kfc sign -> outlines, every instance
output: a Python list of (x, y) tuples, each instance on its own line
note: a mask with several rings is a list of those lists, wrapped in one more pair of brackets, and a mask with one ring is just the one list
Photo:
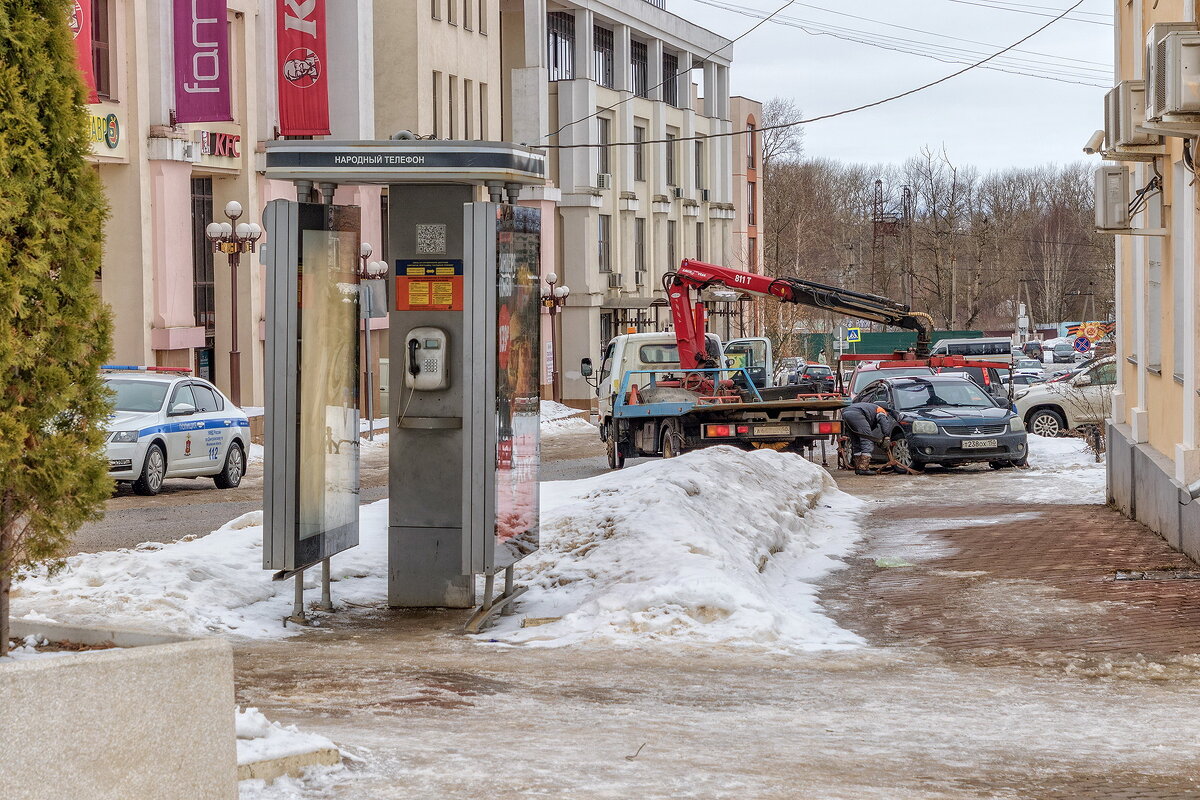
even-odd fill
[(231, 121), (227, 9), (226, 0), (173, 0), (174, 26), (174, 59), (175, 123)]
[(236, 134), (200, 131), (199, 136), (201, 154), (218, 157), (235, 158), (241, 158), (240, 147), (241, 136)]
[(281, 135), (329, 135), (328, 90), (325, 74), (326, 46), (325, 0), (276, 0), (277, 12), (278, 95), (279, 99), (280, 131)]

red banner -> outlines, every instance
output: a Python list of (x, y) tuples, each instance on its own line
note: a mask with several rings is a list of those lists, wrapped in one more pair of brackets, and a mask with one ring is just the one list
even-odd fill
[(88, 103), (98, 103), (93, 66), (92, 39), (92, 0), (73, 0), (69, 10), (68, 22), (74, 41), (78, 65), (83, 74), (88, 91)]
[(280, 135), (329, 135), (328, 94), (326, 76), (326, 41), (325, 0), (277, 0), (277, 70)]

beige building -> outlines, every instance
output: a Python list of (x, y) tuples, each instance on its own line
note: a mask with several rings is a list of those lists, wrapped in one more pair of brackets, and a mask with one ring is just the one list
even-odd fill
[[(1098, 223), (1116, 232), (1117, 282), (1117, 377), (1108, 429), (1109, 496), (1123, 512), (1146, 524), (1193, 557), (1200, 557), (1200, 502), (1192, 500), (1200, 475), (1200, 395), (1200, 363), (1197, 348), (1200, 332), (1196, 228), (1197, 214), (1195, 177), (1184, 139), (1200, 136), (1200, 115), (1166, 89), (1173, 70), (1188, 68), (1186, 58), (1177, 63), (1166, 35), (1172, 29), (1199, 42), (1196, 3), (1191, 0), (1135, 0), (1116, 4), (1116, 88), (1109, 98), (1109, 109), (1116, 118), (1108, 124), (1105, 145), (1106, 166), (1118, 168), (1104, 175), (1098, 196)], [(1127, 222), (1120, 216), (1130, 199), (1146, 186), (1152, 187), (1147, 205)], [(1147, 64), (1147, 47), (1154, 58)], [(1133, 95), (1138, 102), (1121, 101)]]

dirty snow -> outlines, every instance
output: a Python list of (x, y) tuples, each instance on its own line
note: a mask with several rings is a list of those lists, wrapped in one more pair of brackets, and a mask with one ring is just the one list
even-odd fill
[(585, 430), (595, 431), (595, 427), (587, 419), (587, 412), (583, 410), (572, 408), (554, 401), (542, 400), (540, 404), (540, 427), (542, 436), (550, 436), (560, 433)]
[(257, 708), (249, 707), (244, 710), (238, 707), (235, 714), (235, 724), (237, 740), (237, 761), (239, 765), (303, 754), (325, 749), (337, 749), (336, 745), (325, 737), (314, 733), (302, 732), (295, 726), (270, 721)]
[(839, 491), (826, 471), (797, 455), (764, 450), (750, 453), (728, 447), (714, 447), (585, 480), (543, 483), (541, 549), (518, 566), (518, 579), (531, 587), (518, 604), (519, 616), (506, 618), (486, 636), (507, 642), (559, 646), (596, 638), (621, 642), (670, 639), (808, 648), (851, 646), (862, 640), (837, 626), (820, 611), (812, 581), (836, 567), (858, 538), (861, 501)]
[(1082, 503), (1104, 503), (1106, 495), (1106, 465), (1103, 460), (1096, 462), (1095, 455), (1087, 446), (1084, 439), (1072, 437), (1052, 438), (1039, 436), (1031, 433), (1028, 437), (1030, 470), (1024, 471), (1025, 476), (1044, 479), (1039, 488), (1021, 492), (1019, 496), (1029, 502), (1061, 502), (1063, 497), (1070, 498), (1069, 502)]

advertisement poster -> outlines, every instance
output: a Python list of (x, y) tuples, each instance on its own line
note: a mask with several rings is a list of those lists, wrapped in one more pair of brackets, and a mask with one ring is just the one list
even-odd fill
[(540, 215), (536, 210), (510, 206), (497, 207), (496, 400), (495, 565), (499, 570), (537, 549), (540, 399)]
[(325, 0), (277, 0), (277, 52), (279, 119), (280, 134), (286, 136), (329, 135), (328, 82), (327, 76)]
[(174, 81), (176, 123), (231, 121), (227, 7), (226, 0), (173, 0)]
[(87, 103), (98, 103), (93, 65), (92, 42), (92, 15), (91, 0), (73, 0), (68, 9), (68, 23), (73, 38), (77, 63), (83, 75), (88, 92)]

